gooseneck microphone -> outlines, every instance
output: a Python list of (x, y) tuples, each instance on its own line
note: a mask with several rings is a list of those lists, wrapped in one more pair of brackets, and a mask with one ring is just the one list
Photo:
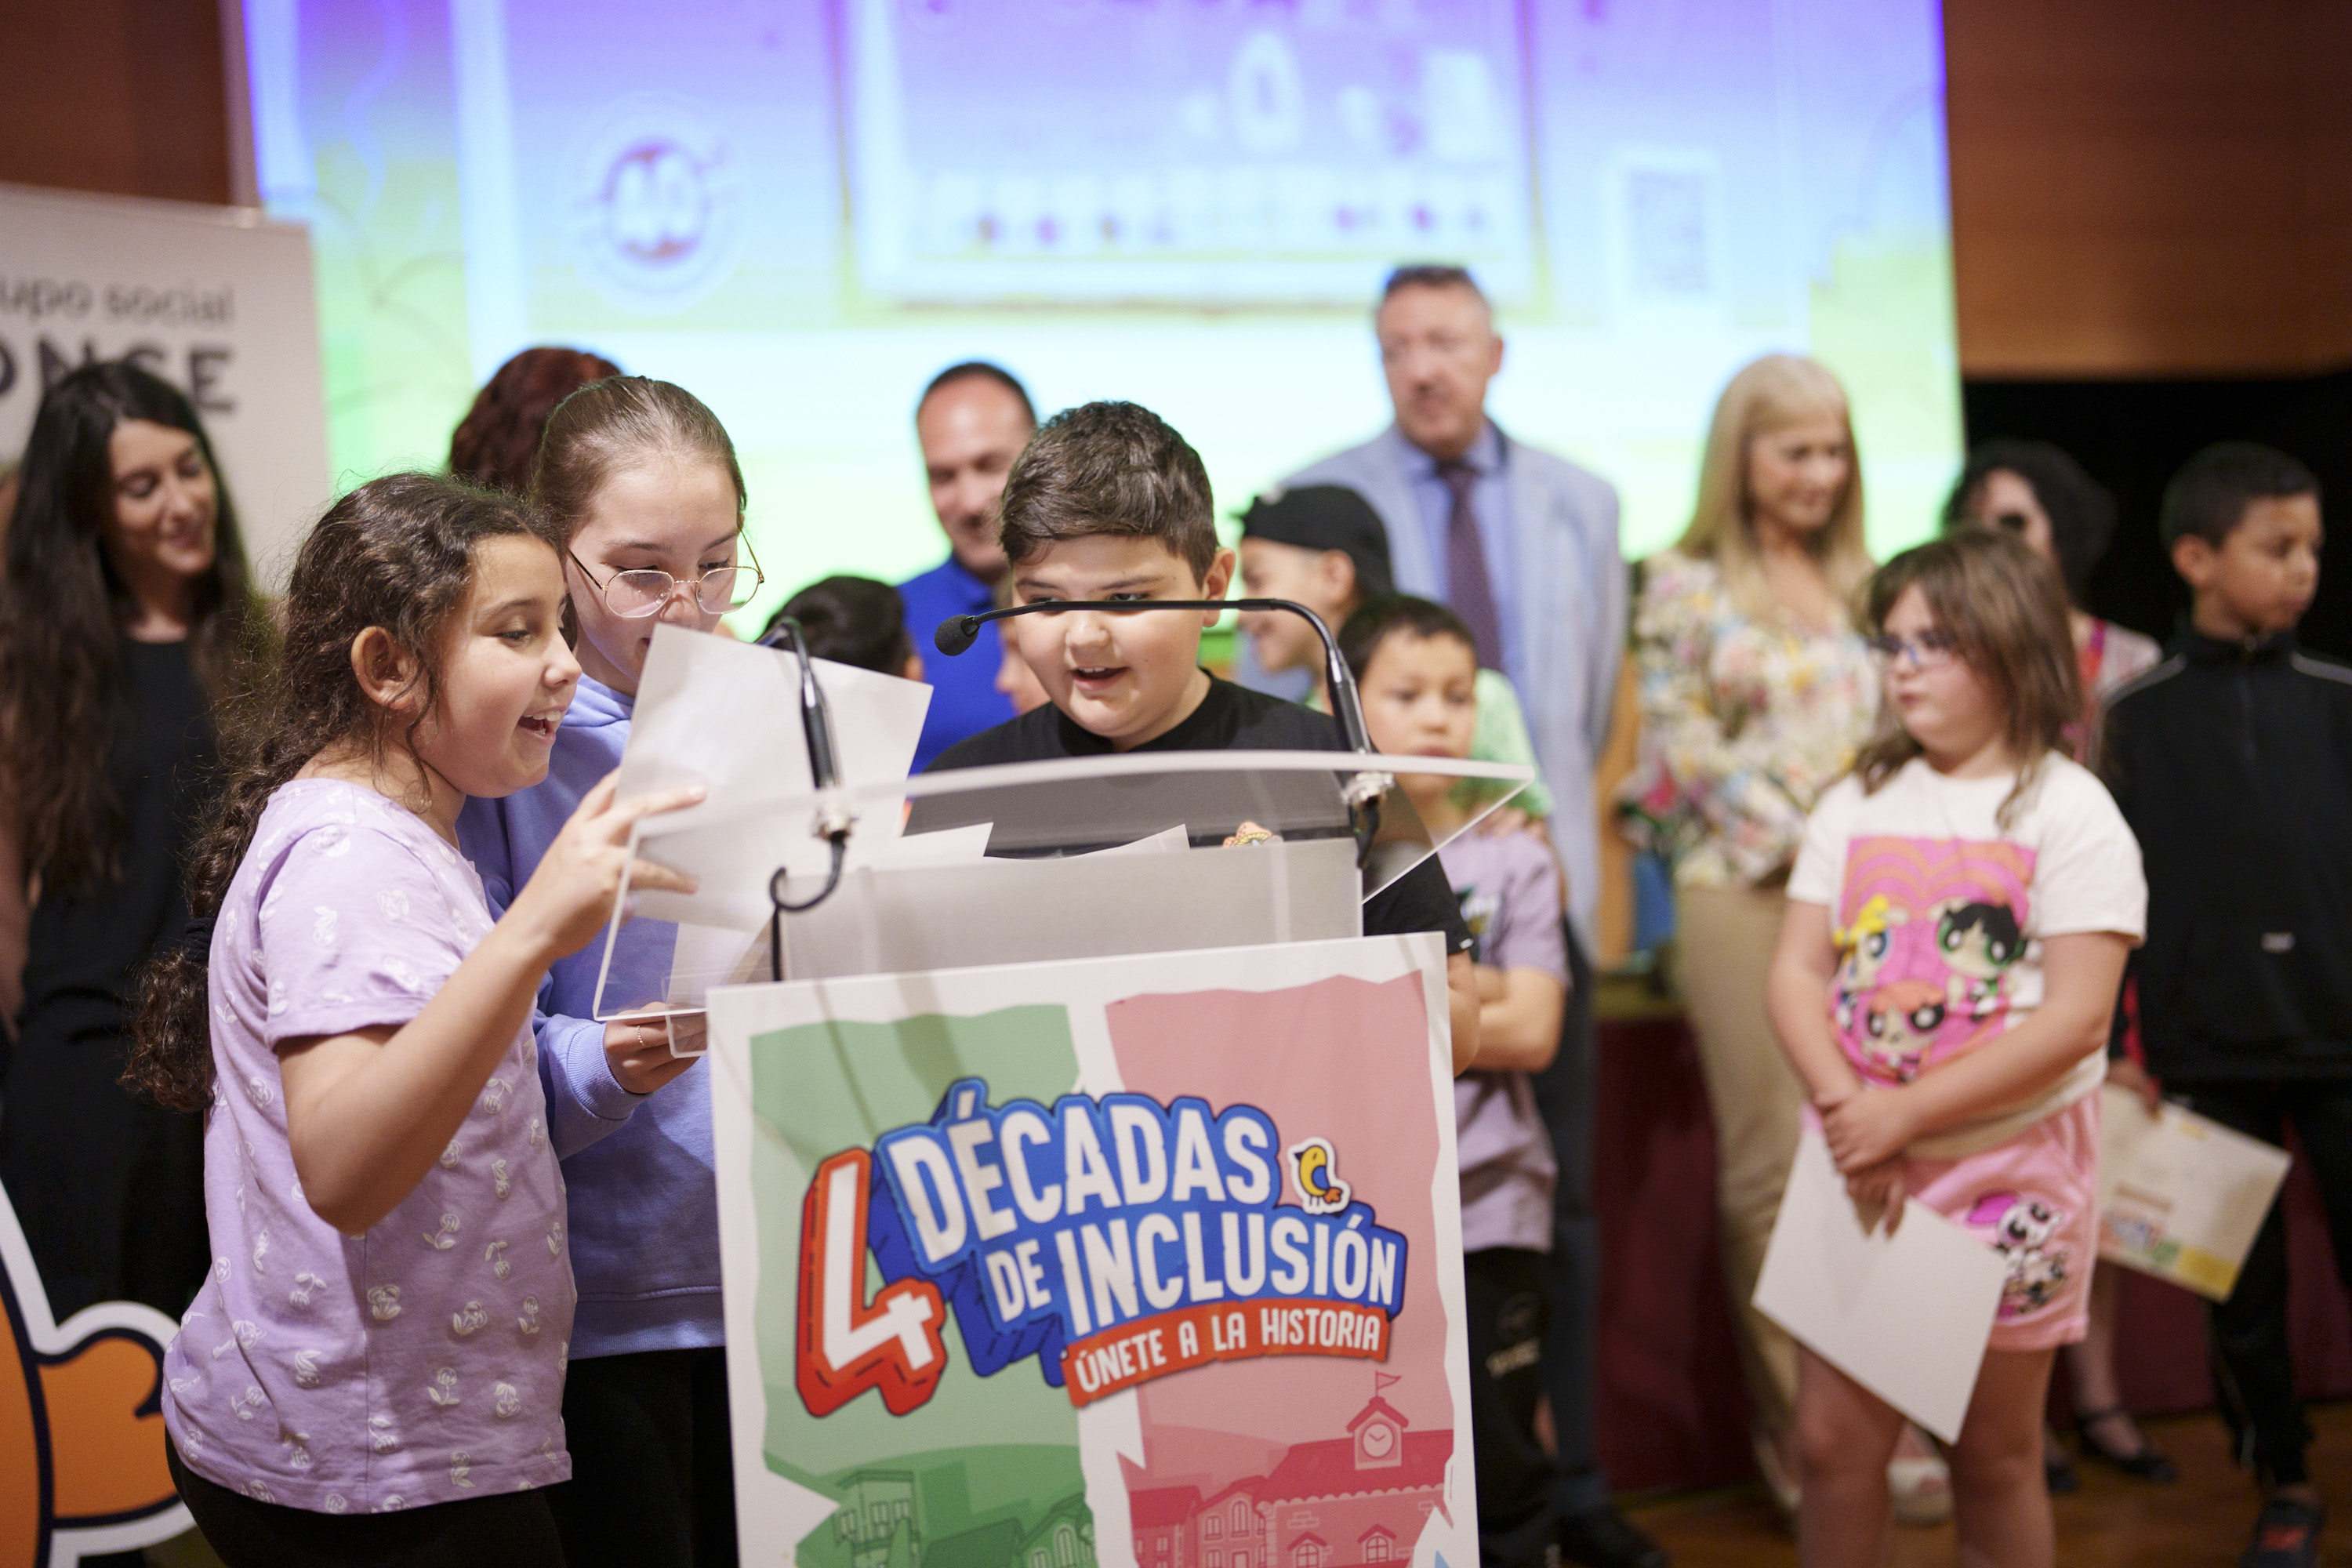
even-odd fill
[(1326, 652), (1326, 679), (1332, 709), (1351, 751), (1370, 755), (1375, 752), (1367, 732), (1356, 683), (1328, 626), (1314, 611), (1297, 602), (1273, 598), (1241, 598), (1222, 600), (1076, 601), (1044, 601), (949, 617), (936, 627), (933, 643), (941, 654), (953, 658), (969, 650), (984, 623), (1026, 615), (1087, 610), (1120, 614), (1161, 610), (1281, 611), (1305, 617), (1315, 631)]
[(817, 805), (811, 832), (831, 845), (830, 870), (823, 889), (803, 902), (791, 903), (782, 897), (787, 872), (780, 866), (772, 877), (769, 889), (776, 917), (770, 931), (773, 978), (782, 981), (782, 914), (814, 909), (835, 890), (843, 872), (846, 842), (855, 820), (842, 794), (829, 708), (815, 677), (803, 630), (796, 618), (782, 616), (756, 645), (774, 648), (788, 640), (799, 666), (799, 707)]

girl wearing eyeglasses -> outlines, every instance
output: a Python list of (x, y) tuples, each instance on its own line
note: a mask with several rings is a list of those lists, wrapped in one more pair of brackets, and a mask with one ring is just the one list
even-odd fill
[[(2042, 1411), (2057, 1347), (2084, 1339), (2094, 1258), (2099, 1109), (2109, 1025), (2127, 952), (2144, 935), (2147, 892), (2137, 844), (2105, 786), (2067, 755), (2067, 731), (2082, 712), (2081, 683), (2059, 574), (2011, 533), (1972, 529), (1903, 552), (1872, 579), (1864, 618), (1885, 690), (1879, 731), (1810, 816), (1793, 870), (1769, 991), (1771, 1019), (1863, 1226), (1895, 1227), (1912, 1199), (1970, 1231), (2002, 1259), (2006, 1278), (1968, 1413), (1948, 1457), (1962, 1560), (2034, 1568), (2054, 1561), (2053, 1525), (2041, 1464)], [(1800, 1553), (1810, 1568), (1885, 1562), (1891, 1518), (1886, 1466), (1903, 1429), (1902, 1415), (1807, 1348), (1799, 1347), (1797, 1430), (1802, 1463)]]
[[(593, 1021), (602, 942), (553, 966), (540, 994), (536, 1030), (553, 1142), (568, 1188), (571, 1256), (580, 1295), (563, 1410), (574, 1478), (550, 1498), (572, 1560), (668, 1565), (735, 1560), (719, 1249), (707, 1071), (698, 1058), (674, 1057), (665, 1026)], [(526, 880), (583, 796), (620, 763), (654, 630), (662, 623), (712, 633), (728, 609), (750, 600), (761, 576), (741, 531), (746, 492), (731, 440), (711, 411), (678, 385), (624, 375), (584, 385), (550, 416), (529, 494), (568, 541), (564, 566), (583, 675), (558, 732), (546, 781), (506, 798), (470, 802), (457, 830), (496, 910)], [(639, 919), (619, 931), (605, 987), (609, 1013), (660, 1001), (667, 990), (677, 928)], [(682, 1048), (698, 1041), (700, 1019), (674, 1024)]]

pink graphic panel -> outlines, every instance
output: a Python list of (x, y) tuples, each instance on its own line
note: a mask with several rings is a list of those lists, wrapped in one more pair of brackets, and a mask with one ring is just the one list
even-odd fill
[[(1431, 1194), (1442, 1148), (1427, 1085), (1430, 1047), (1422, 978), (1414, 973), (1380, 984), (1342, 977), (1274, 992), (1214, 992), (1130, 997), (1108, 1008), (1108, 1024), (1126, 1088), (1163, 1100), (1197, 1094), (1219, 1110), (1243, 1100), (1270, 1115), (1288, 1143), (1318, 1137), (1331, 1144), (1333, 1172), (1409, 1242), (1404, 1297), (1384, 1363), (1308, 1354), (1206, 1366), (1160, 1379), (1137, 1390), (1147, 1461), (1128, 1470), (1139, 1531), (1182, 1534), (1185, 1563), (1202, 1563), (1213, 1547), (1227, 1568), (1278, 1568), (1311, 1533), (1325, 1563), (1352, 1563), (1383, 1533), (1408, 1560), (1431, 1504), (1440, 1505), (1455, 1420), (1444, 1369), (1445, 1324), (1435, 1268), (1440, 1247)], [(1238, 1409), (1249, 1412), (1248, 1435), (1226, 1431)], [(1294, 1173), (1286, 1171), (1285, 1203), (1297, 1202)], [(1310, 1496), (1330, 1500), (1314, 1510), (1290, 1504)]]

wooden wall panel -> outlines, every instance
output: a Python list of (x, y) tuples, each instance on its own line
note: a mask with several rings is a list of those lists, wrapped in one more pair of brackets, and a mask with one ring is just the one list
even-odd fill
[(220, 0), (0, 0), (0, 181), (223, 205), (231, 199)]
[(2320, 291), (2313, 310), (2311, 331), (2315, 346), (2332, 365), (2352, 364), (2352, 5), (2336, 1), (2314, 6), (2317, 14), (2305, 51), (2326, 78), (2320, 90), (2312, 95), (2305, 172), (2306, 209), (2312, 216), (2304, 268)]
[(2299, 374), (2352, 362), (2352, 7), (2334, 0), (1947, 0), (1948, 97), (1960, 358), (1972, 376)]

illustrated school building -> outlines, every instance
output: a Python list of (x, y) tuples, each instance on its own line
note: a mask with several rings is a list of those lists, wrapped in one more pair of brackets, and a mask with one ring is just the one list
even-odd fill
[(1130, 1514), (1138, 1568), (1354, 1568), (1409, 1561), (1427, 1514), (1439, 1503), (1453, 1447), (1453, 1432), (1411, 1433), (1408, 1419), (1376, 1394), (1348, 1424), (1347, 1436), (1293, 1445), (1266, 1476), (1234, 1482), (1205, 1500), (1192, 1486), (1130, 1491)]

